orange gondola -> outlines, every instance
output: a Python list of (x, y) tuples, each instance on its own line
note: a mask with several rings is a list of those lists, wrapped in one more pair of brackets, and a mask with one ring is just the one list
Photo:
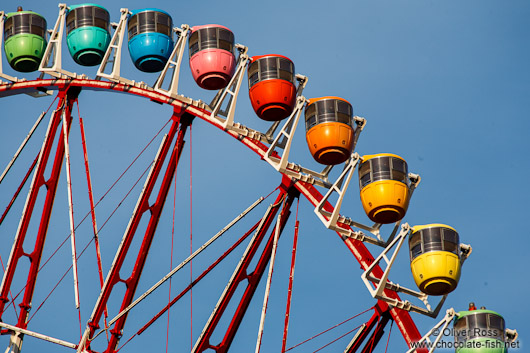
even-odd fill
[(322, 164), (329, 165), (335, 165), (346, 161), (351, 155), (354, 145), (353, 108), (349, 102), (339, 97), (322, 97), (310, 99), (305, 111), (306, 129), (306, 139), (311, 153), (316, 161)]
[(295, 74), (293, 62), (288, 57), (272, 54), (252, 57), (248, 70), (249, 88), (249, 94), (253, 109), (260, 118), (267, 121), (276, 121), (283, 120), (291, 114), (294, 108), (296, 100)]

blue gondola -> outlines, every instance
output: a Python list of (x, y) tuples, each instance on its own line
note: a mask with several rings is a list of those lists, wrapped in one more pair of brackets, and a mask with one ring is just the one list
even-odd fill
[(167, 12), (154, 8), (147, 8), (133, 11), (128, 23), (128, 45), (131, 58), (138, 69), (145, 72), (157, 72), (162, 70), (171, 54), (174, 46), (174, 42), (172, 38), (172, 32), (173, 24), (171, 16)]

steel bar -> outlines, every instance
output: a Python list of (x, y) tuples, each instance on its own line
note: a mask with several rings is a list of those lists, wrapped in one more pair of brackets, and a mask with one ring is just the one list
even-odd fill
[(34, 160), (16, 191), (10, 202), (4, 211), (4, 212), (0, 218), (0, 225), (2, 224), (5, 218), (6, 217), (15, 201), (18, 197), (22, 189), (26, 183), (35, 167), (39, 158), (40, 152)]
[(115, 284), (120, 282), (119, 272), (131, 243), (135, 232), (131, 232), (135, 215), (139, 213), (142, 214), (149, 208), (147, 204), (150, 192), (154, 186), (149, 187), (152, 182), (153, 174), (157, 175), (162, 166), (161, 156), (166, 156), (170, 143), (176, 132), (180, 123), (179, 119), (172, 124), (168, 135), (165, 135), (161, 143), (139, 198), (128, 226), (117, 251), (113, 262), (107, 276), (99, 297), (98, 298), (82, 338), (78, 347), (78, 353), (90, 347), (90, 341), (93, 337), (94, 332), (99, 326), (99, 321), (105, 309), (108, 300)]
[(46, 114), (46, 112), (42, 112), (28, 134), (19, 147), (14, 156), (6, 167), (1, 176), (0, 177), (0, 183), (1, 183), (11, 168), (18, 157), (37, 128), (42, 121), (44, 117)]
[[(225, 336), (221, 344), (222, 349), (219, 352), (227, 352), (234, 338), (248, 308), (265, 270), (271, 255), (273, 243), (273, 234), (269, 238), (254, 270), (249, 276), (249, 284), (244, 292), (231, 322), (228, 328)], [(289, 188), (286, 200), (280, 214), (281, 214), (280, 227), (280, 236), (290, 215), (290, 211), (294, 198), (298, 196), (298, 192), (293, 188)], [(284, 177), (284, 182), (289, 178)]]
[(280, 229), (281, 215), (279, 215), (277, 219), (274, 235), (273, 244), (270, 261), (269, 262), (269, 270), (266, 283), (266, 286), (263, 303), (259, 329), (258, 332), (258, 336), (256, 344), (256, 348), (255, 352), (259, 353), (261, 349), (261, 345), (268, 303), (270, 292), (275, 261), (277, 249), (278, 240), (280, 233)]
[(68, 131), (71, 129), (68, 120), (72, 121), (71, 116), (67, 119), (66, 114), (63, 109), (62, 117), (63, 139), (65, 153), (67, 186), (69, 211), (70, 230), (70, 234), (72, 258), (72, 269), (74, 284), (74, 289), (75, 303), (77, 310), (80, 307), (77, 266), (77, 255), (75, 237), (74, 210), (73, 207), (73, 199), (70, 164), (70, 156), (68, 136)]
[(282, 348), (281, 352), (284, 353), (286, 350), (286, 345), (289, 325), (292, 294), (295, 267), (297, 248), (299, 228), (299, 221), (297, 220), (295, 224), (295, 229), (293, 243), (292, 256), (291, 261), (289, 281), (288, 288), (286, 309), (285, 318), (284, 329), (282, 341)]
[[(93, 229), (96, 254), (100, 284), (103, 289), (104, 281), (100, 247), (98, 230), (96, 218), (95, 207), (92, 184), (91, 175), (89, 165), (88, 155), (86, 143), (86, 139), (83, 119), (79, 117), (80, 130), (81, 136), (81, 140), (84, 158), (85, 172), (87, 180), (88, 193), (90, 205), (90, 211)], [(108, 328), (107, 318), (108, 316), (107, 308), (105, 305), (104, 314), (104, 320), (105, 328)]]
[(0, 323), (0, 327), (4, 327), (10, 331), (16, 332), (43, 340), (60, 345), (70, 348), (76, 349), (78, 345), (58, 339), (42, 334), (24, 329), (11, 325), (1, 322)]

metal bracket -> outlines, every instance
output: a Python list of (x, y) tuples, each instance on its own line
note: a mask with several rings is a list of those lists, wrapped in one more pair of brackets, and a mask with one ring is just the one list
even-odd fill
[[(179, 38), (173, 50), (171, 55), (164, 68), (160, 74), (154, 86), (155, 91), (171, 97), (176, 98), (178, 94), (178, 88), (180, 68), (187, 38), (190, 28), (188, 24), (184, 24), (179, 28), (174, 28), (174, 31), (178, 34)], [(173, 74), (170, 81), (168, 91), (162, 88), (167, 72), (171, 69), (173, 69)]]
[[(344, 168), (342, 172), (338, 178), (315, 208), (314, 211), (325, 226), (329, 229), (337, 230), (337, 220), (339, 219), (341, 206), (345, 194), (357, 165), (360, 161), (360, 157), (357, 153), (353, 153)], [(338, 199), (335, 205), (332, 213), (323, 210), (329, 199), (335, 191), (338, 195)]]
[[(424, 293), (404, 287), (387, 280), (391, 268), (404, 241), (412, 228), (406, 223), (401, 226), (401, 230), (398, 234), (366, 270), (361, 276), (370, 293), (374, 298), (382, 300), (397, 308), (409, 311), (413, 311), (434, 318), (437, 316), (447, 297), (447, 294), (443, 296), (434, 311), (428, 301), (428, 295)], [(399, 300), (389, 297), (384, 294), (385, 289), (410, 295), (419, 299), (425, 304), (425, 308), (419, 307), (406, 300)], [(382, 259), (384, 259), (387, 265), (381, 278), (373, 277), (372, 272), (376, 266), (379, 266)], [(386, 255), (395, 247), (396, 247), (390, 259)]]
[(470, 245), (466, 244), (460, 244), (461, 263), (462, 264), (465, 262), (472, 252), (472, 248)]
[[(248, 63), (249, 59), (247, 54), (248, 48), (240, 44), (236, 44), (235, 46), (239, 51), (239, 55), (236, 70), (228, 85), (223, 89), (219, 91), (210, 105), (212, 109), (211, 117), (220, 121), (223, 128), (227, 130), (234, 130), (239, 133), (238, 127), (234, 125), (234, 118), (237, 99), (241, 84), (245, 73), (245, 69)], [(226, 109), (222, 112), (221, 107), (227, 96), (229, 96), (229, 98)], [(218, 118), (218, 114), (224, 115), (226, 119)]]
[(356, 127), (354, 137), (353, 146), (353, 150), (355, 150), (359, 137), (366, 125), (366, 119), (362, 117), (356, 116), (354, 116), (353, 119), (356, 124)]
[[(430, 347), (429, 353), (432, 353), (443, 336), (442, 334), (454, 318), (456, 315), (456, 313), (452, 307), (446, 311), (446, 314), (442, 320), (438, 323), (421, 338), (417, 343), (417, 348), (413, 348), (409, 349), (406, 353), (410, 353), (415, 352), (418, 348), (423, 349)], [(435, 332), (439, 332), (433, 344), (429, 338), (429, 337), (435, 333)]]
[(5, 352), (6, 353), (20, 353), (21, 351), (24, 335), (24, 334), (19, 331), (15, 331), (11, 334), (8, 346)]
[[(124, 35), (126, 30), (126, 23), (128, 16), (130, 13), (127, 8), (121, 8), (120, 10), (121, 14), (119, 24), (111, 24), (116, 28), (109, 45), (105, 53), (105, 55), (98, 69), (96, 77), (99, 78), (105, 78), (111, 81), (124, 84), (135, 85), (134, 81), (120, 77), (121, 58)], [(108, 63), (112, 63), (112, 71), (108, 74), (104, 72)]]
[(60, 78), (75, 78), (79, 77), (76, 73), (72, 73), (62, 69), (62, 42), (64, 33), (65, 19), (68, 8), (66, 4), (62, 3), (58, 5), (60, 9), (58, 17), (51, 35), (43, 57), (38, 70), (43, 73), (48, 74), (53, 77)]
[(506, 337), (509, 342), (513, 342), (514, 341), (518, 338), (518, 334), (517, 330), (513, 329), (506, 329), (505, 331)]
[(296, 74), (295, 77), (298, 83), (297, 90), (297, 97), (302, 96), (303, 91), (308, 81), (308, 77), (304, 75), (298, 74)]

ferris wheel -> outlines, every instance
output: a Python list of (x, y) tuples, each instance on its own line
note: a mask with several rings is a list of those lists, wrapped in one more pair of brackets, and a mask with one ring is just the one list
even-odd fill
[[(222, 25), (174, 26), (170, 13), (159, 9), (121, 10), (119, 23), (111, 23), (108, 10), (96, 4), (60, 5), (58, 18), (48, 37), (46, 19), (34, 11), (0, 12), (0, 29), (6, 60), (14, 71), (23, 72), (41, 71), (39, 80), (20, 79), (4, 73), (0, 56), (1, 97), (24, 94), (55, 99), (37, 120), (0, 177), (0, 183), (6, 178), (21, 180), (9, 198), (0, 223), (15, 211), (23, 190), (29, 189), (7, 259), (1, 259), (4, 270), (0, 291), (0, 332), (11, 337), (6, 352), (21, 352), (26, 336), (42, 341), (43, 345), (55, 344), (77, 352), (116, 352), (133, 348), (134, 338), (144, 333), (207, 276), (239, 247), (241, 257), (229, 271), (228, 281), (212, 291), (218, 299), (201, 320), (191, 321), (201, 326), (191, 345), (191, 352), (229, 352), (255, 297), (260, 301), (256, 338), (248, 349), (261, 350), (278, 248), (291, 213), (296, 212), (284, 310), (280, 351), (304, 351), (303, 342), (287, 347), (299, 228), (297, 199), (308, 200), (326, 232), (338, 234), (362, 269), (361, 279), (373, 300), (366, 305), (367, 318), (329, 351), (370, 352), (385, 344), (384, 329), (396, 325), (410, 350), (420, 352), (434, 351), (435, 345), (414, 346), (419, 342), (430, 344), (433, 332), (454, 322), (455, 328), (466, 331), (477, 327), (502, 331), (496, 337), (458, 337), (463, 352), (481, 352), (465, 348), (465, 344), (479, 339), (505, 343), (516, 339), (516, 332), (505, 328), (504, 319), (498, 313), (484, 309), (456, 312), (450, 308), (441, 322), (422, 336), (410, 313), (437, 318), (448, 295), (457, 287), (463, 264), (471, 252), (471, 246), (461, 243), (457, 230), (446, 224), (411, 225), (402, 223), (421, 176), (409, 172), (406, 159), (391, 153), (360, 156), (354, 149), (368, 120), (354, 115), (349, 100), (331, 95), (308, 99), (302, 95), (309, 78), (296, 73), (294, 63), (286, 56), (275, 54), (249, 56), (247, 46), (236, 44), (234, 32)], [(94, 196), (83, 120), (78, 112), (85, 175), (90, 209), (83, 221), (91, 222), (91, 241), (81, 250), (74, 212), (70, 147), (79, 94), (86, 91), (123, 93), (172, 107), (172, 114), (156, 136), (165, 131), (155, 156), (134, 186), (143, 180), (143, 188), (135, 196), (137, 201), (107, 269), (102, 264), (98, 202)], [(162, 277), (153, 278), (147, 291), (138, 291), (140, 279), (146, 280), (146, 264), (154, 257), (151, 252), (165, 205), (167, 209), (187, 135), (197, 118), (235, 139), (258, 159), (265, 161), (278, 175), (278, 187), (241, 210), (201, 246), (194, 248)], [(71, 267), (65, 273), (73, 277), (75, 305), (79, 314), (79, 330), (78, 337), (52, 337), (45, 328), (28, 324), (41, 307), (32, 300), (39, 289), (38, 274), (53, 256), (43, 256), (62, 169), (65, 168), (67, 197), (69, 235), (61, 245), (71, 243)], [(138, 330), (126, 319), (152, 296), (201, 257), (206, 265), (200, 276), (192, 276), (188, 285)], [(79, 260), (89, 245), (95, 248), (99, 286), (88, 317), (81, 321), (80, 301), (81, 293)], [(265, 133), (236, 122), (236, 106), (246, 71), (248, 76), (249, 98), (257, 117), (271, 125)], [(200, 88), (218, 92), (210, 104), (183, 95), (178, 84), (186, 45), (192, 77)], [(289, 159), (294, 137), (303, 111), (307, 148), (323, 169), (317, 172)], [(368, 225), (340, 213), (342, 204), (357, 169), (362, 207), (373, 224)], [(22, 178), (9, 172), (42, 122), (49, 120), (39, 151)], [(406, 239), (409, 245), (410, 267), (417, 289), (408, 288), (389, 279), (391, 269)], [(261, 207), (265, 209), (236, 242), (229, 243), (220, 255), (204, 258), (208, 249)], [(142, 72), (160, 73), (153, 86), (120, 76), (126, 31), (129, 53), (134, 66)], [(99, 67), (95, 79), (63, 69), (63, 38), (74, 61), (81, 66)], [(337, 343), (338, 338), (315, 351)], [(56, 285), (40, 305), (52, 295)], [(22, 259), (29, 259), (29, 265), (23, 265)]]

